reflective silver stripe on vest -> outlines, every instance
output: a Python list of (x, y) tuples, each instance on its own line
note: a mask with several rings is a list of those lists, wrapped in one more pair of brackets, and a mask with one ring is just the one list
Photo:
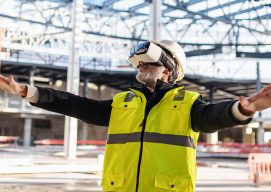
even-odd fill
[(107, 143), (108, 144), (122, 144), (130, 142), (140, 142), (140, 137), (141, 133), (140, 132), (136, 132), (134, 133), (118, 134), (108, 134)]
[(185, 136), (177, 135), (165, 134), (155, 133), (145, 132), (144, 137), (144, 142), (148, 142), (161, 143), (175, 145), (187, 147), (191, 147), (191, 148), (195, 149), (195, 146), (193, 140), (190, 136)]
[[(180, 146), (189, 147), (195, 149), (195, 147), (193, 139), (189, 136), (174, 135), (168, 134), (153, 133), (149, 132), (145, 132), (143, 141), (145, 142), (149, 142), (167, 144)], [(134, 132), (136, 133), (116, 134), (110, 134), (108, 135), (107, 144), (122, 144), (130, 142), (140, 142), (140, 132)]]

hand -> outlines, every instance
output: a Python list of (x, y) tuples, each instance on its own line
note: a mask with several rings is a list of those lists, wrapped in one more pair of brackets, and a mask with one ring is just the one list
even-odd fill
[(6, 77), (0, 74), (0, 89), (8, 93), (19, 95), (23, 97), (25, 97), (27, 93), (27, 86), (25, 84), (21, 84), (15, 81), (13, 77), (13, 76)]
[(270, 107), (271, 107), (271, 84), (270, 84), (261, 89), (260, 91), (249, 97), (248, 98), (241, 96), (239, 101), (240, 101), (239, 109), (241, 113), (242, 113), (245, 115), (252, 116), (257, 111), (261, 111)]

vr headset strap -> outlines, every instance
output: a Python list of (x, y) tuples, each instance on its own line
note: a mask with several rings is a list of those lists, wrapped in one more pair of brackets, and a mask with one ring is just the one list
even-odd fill
[(163, 52), (161, 55), (161, 56), (158, 63), (163, 65), (172, 71), (173, 78), (176, 79), (176, 78), (178, 74), (175, 67), (173, 65), (171, 61), (167, 58), (166, 53)]

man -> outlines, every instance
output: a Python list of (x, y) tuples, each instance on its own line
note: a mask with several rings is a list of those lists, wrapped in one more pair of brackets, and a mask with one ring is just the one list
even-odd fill
[(267, 86), (257, 93), (249, 98), (241, 97), (239, 101), (228, 101), (215, 104), (205, 104), (198, 93), (187, 90), (175, 83), (183, 78), (186, 59), (185, 54), (181, 46), (176, 42), (164, 40), (159, 42), (145, 42), (134, 47), (130, 52), (129, 60), (138, 70), (136, 77), (142, 86), (116, 95), (113, 99), (99, 101), (78, 96), (65, 92), (46, 88), (34, 87), (16, 82), (12, 76), (8, 77), (0, 76), (0, 89), (10, 93), (20, 95), (29, 101), (35, 106), (52, 111), (75, 117), (91, 124), (108, 126), (108, 137), (104, 162), (103, 181), (103, 191), (139, 192), (164, 191), (180, 191), (191, 192), (195, 191), (196, 173), (196, 149), (199, 132), (211, 133), (226, 127), (249, 123), (255, 112), (271, 107), (271, 85)]

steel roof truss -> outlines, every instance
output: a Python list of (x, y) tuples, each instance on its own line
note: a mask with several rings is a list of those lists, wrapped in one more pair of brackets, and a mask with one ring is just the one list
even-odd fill
[(188, 10), (185, 6), (181, 5), (175, 6), (169, 5), (171, 4), (164, 4), (166, 3), (162, 4), (165, 5), (165, 6), (177, 9), (180, 9), (187, 12), (188, 14), (192, 15), (196, 15), (201, 16), (202, 19), (206, 19), (215, 22), (213, 21), (218, 21), (228, 24), (237, 26), (241, 28), (247, 29), (249, 31), (253, 31), (261, 34), (268, 35), (270, 34), (270, 32), (266, 32), (260, 31), (256, 29), (250, 28), (240, 24), (236, 23), (232, 23), (232, 21), (227, 19), (226, 20), (224, 16), (218, 17), (211, 17), (207, 15), (201, 13)]

